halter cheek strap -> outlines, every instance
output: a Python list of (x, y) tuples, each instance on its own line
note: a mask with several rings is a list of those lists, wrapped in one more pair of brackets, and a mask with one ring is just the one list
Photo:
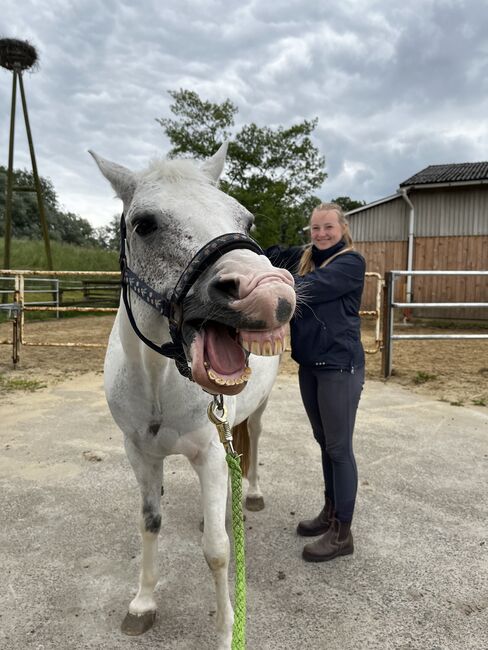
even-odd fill
[[(184, 350), (181, 330), (182, 322), (182, 313), (181, 306), (184, 299), (195, 282), (205, 270), (224, 254), (235, 249), (248, 249), (260, 255), (264, 254), (260, 246), (251, 238), (241, 233), (230, 233), (219, 236), (207, 243), (197, 252), (181, 275), (175, 287), (169, 300), (152, 288), (135, 274), (127, 265), (126, 250), (126, 227), (124, 214), (122, 214), (120, 224), (120, 254), (119, 259), (121, 275), (121, 284), (123, 300), (132, 328), (140, 339), (149, 347), (163, 356), (174, 359), (179, 372), (188, 379), (192, 380), (192, 374)], [(131, 308), (130, 299), (130, 290), (134, 291), (140, 298), (169, 320), (169, 328), (172, 342), (159, 345), (147, 338), (138, 327)]]

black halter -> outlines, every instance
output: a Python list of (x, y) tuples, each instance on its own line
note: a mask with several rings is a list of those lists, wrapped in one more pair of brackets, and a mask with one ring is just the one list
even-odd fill
[[(181, 306), (188, 292), (199, 276), (219, 258), (226, 253), (235, 249), (249, 249), (259, 254), (263, 254), (261, 247), (250, 237), (241, 233), (230, 233), (219, 236), (208, 242), (197, 252), (181, 275), (175, 287), (169, 300), (153, 289), (137, 276), (127, 265), (126, 252), (126, 226), (124, 214), (122, 214), (120, 224), (120, 254), (119, 259), (121, 274), (121, 284), (123, 299), (131, 325), (138, 337), (149, 347), (163, 356), (174, 359), (179, 372), (188, 379), (192, 380), (191, 368), (188, 363), (184, 350), (181, 329), (183, 316)], [(169, 320), (169, 330), (173, 342), (159, 345), (144, 336), (137, 326), (130, 304), (129, 293), (130, 289)]]

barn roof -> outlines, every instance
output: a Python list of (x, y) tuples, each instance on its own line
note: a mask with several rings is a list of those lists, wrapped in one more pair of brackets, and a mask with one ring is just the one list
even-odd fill
[(474, 163), (463, 163), (449, 164), (431, 165), (420, 171), (401, 183), (400, 187), (425, 184), (458, 183), (488, 180), (488, 162), (476, 162)]

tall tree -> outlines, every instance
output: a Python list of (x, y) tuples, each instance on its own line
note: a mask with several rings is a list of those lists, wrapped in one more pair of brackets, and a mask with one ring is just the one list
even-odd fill
[(120, 215), (115, 214), (107, 225), (97, 228), (95, 232), (97, 239), (99, 245), (103, 248), (111, 250), (118, 250), (120, 247)]
[(170, 106), (170, 110), (177, 119), (165, 118), (156, 118), (165, 131), (172, 144), (172, 148), (169, 153), (169, 157), (176, 157), (188, 154), (200, 159), (210, 157), (215, 151), (216, 143), (221, 143), (230, 137), (230, 129), (234, 124), (234, 117), (238, 111), (237, 107), (228, 99), (220, 104), (202, 100), (196, 92), (188, 90), (180, 90), (178, 91), (167, 91), (174, 101)]
[(169, 107), (175, 118), (157, 118), (173, 146), (169, 156), (188, 154), (198, 159), (206, 158), (213, 154), (224, 140), (228, 140), (232, 136), (229, 146), (226, 172), (221, 187), (238, 200), (256, 216), (256, 229), (254, 235), (263, 246), (279, 243), (302, 243), (302, 229), (308, 221), (310, 205), (318, 203), (312, 192), (321, 186), (327, 175), (324, 170), (325, 161), (312, 141), (311, 136), (317, 125), (317, 120), (306, 120), (288, 127), (261, 127), (252, 122), (238, 130), (234, 129), (234, 119), (238, 111), (237, 107), (228, 99), (220, 104), (203, 100), (194, 91), (180, 90), (168, 92), (175, 102)]
[(340, 196), (334, 199), (331, 199), (331, 202), (338, 204), (344, 212), (348, 212), (363, 206), (366, 205), (366, 202), (361, 200), (356, 200), (352, 199), (348, 196)]
[[(83, 246), (97, 244), (95, 231), (87, 220), (73, 213), (64, 211), (60, 208), (56, 192), (50, 179), (41, 177), (40, 181), (50, 238), (57, 241)], [(25, 191), (14, 191), (12, 198), (12, 233), (14, 238), (35, 239), (41, 239), (41, 234), (38, 203), (35, 192)], [(7, 171), (5, 167), (0, 166), (0, 236), (4, 236), (4, 224)], [(14, 173), (14, 188), (34, 188), (34, 181), (32, 172), (16, 169)]]

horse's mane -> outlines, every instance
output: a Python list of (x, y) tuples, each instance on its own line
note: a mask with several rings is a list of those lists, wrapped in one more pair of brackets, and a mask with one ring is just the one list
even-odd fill
[(166, 159), (153, 159), (145, 170), (138, 175), (146, 181), (153, 182), (169, 181), (170, 182), (194, 181), (206, 184), (212, 183), (211, 179), (203, 172), (193, 160), (189, 159), (168, 160)]

